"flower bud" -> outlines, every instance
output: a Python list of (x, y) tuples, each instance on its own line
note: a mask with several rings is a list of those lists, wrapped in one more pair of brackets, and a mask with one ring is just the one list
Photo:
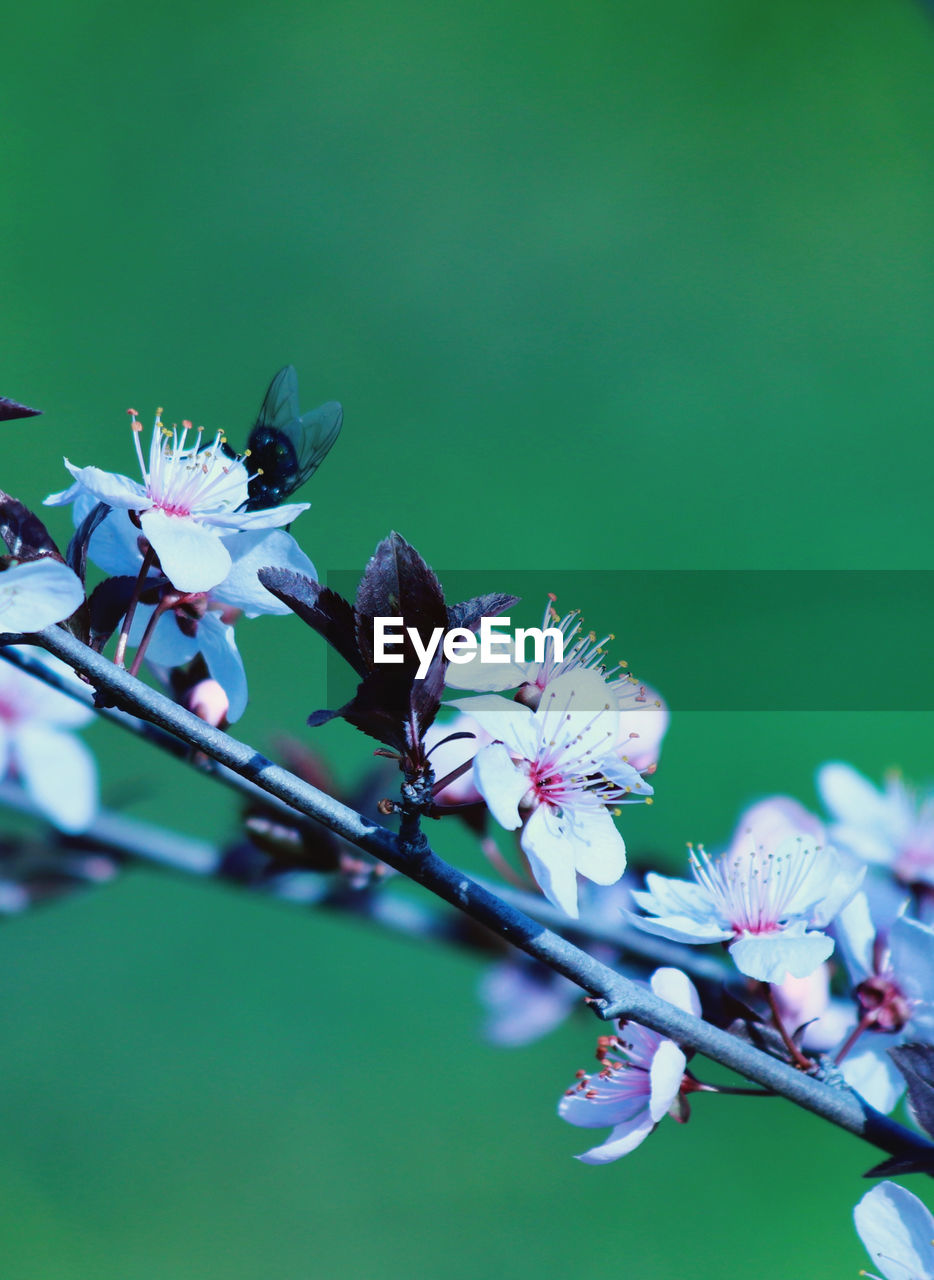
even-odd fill
[(214, 679), (204, 679), (195, 684), (185, 695), (185, 707), (207, 723), (217, 727), (223, 727), (226, 723), (229, 710), (229, 699), (223, 687)]

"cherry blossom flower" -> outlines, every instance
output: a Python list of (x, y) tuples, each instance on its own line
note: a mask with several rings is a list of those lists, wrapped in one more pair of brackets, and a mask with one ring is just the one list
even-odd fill
[(613, 884), (622, 876), (626, 863), (625, 844), (612, 819), (609, 807), (646, 799), (653, 790), (637, 772), (614, 755), (616, 712), (607, 701), (604, 683), (597, 672), (585, 671), (563, 675), (550, 682), (536, 710), (493, 694), (455, 701), (454, 705), (473, 717), (494, 740), (475, 755), (473, 779), (496, 821), (509, 830), (521, 829), (520, 843), (534, 877), (548, 899), (571, 916), (578, 916), (577, 873), (599, 884)]
[[(569, 1123), (587, 1128), (614, 1126), (607, 1140), (577, 1157), (586, 1164), (608, 1163), (636, 1149), (667, 1113), (677, 1107), (687, 1063), (686, 1055), (676, 1043), (636, 1023), (625, 1022), (615, 1037), (601, 1037), (597, 1055), (603, 1066), (594, 1074), (579, 1072), (576, 1084), (569, 1088), (559, 1104), (558, 1114)], [(655, 994), (694, 1016), (700, 1016), (700, 1003), (695, 987), (686, 975), (675, 968), (661, 968), (653, 974), (650, 985)]]
[(607, 643), (616, 637), (608, 635), (598, 639), (596, 633), (583, 634), (583, 625), (579, 612), (575, 611), (559, 618), (554, 607), (554, 596), (548, 596), (541, 630), (556, 629), (564, 636), (563, 659), (558, 662), (554, 641), (549, 635), (545, 640), (543, 661), (487, 663), (480, 660), (479, 650), (469, 662), (449, 665), (444, 678), (448, 687), (480, 693), (499, 693), (517, 688), (517, 699), (534, 709), (539, 703), (543, 692), (554, 679), (573, 672), (591, 671), (599, 674), (619, 713), (615, 747), (622, 759), (642, 774), (654, 772), (669, 719), (668, 711), (658, 694), (630, 675), (622, 663), (606, 670)]
[(730, 954), (740, 971), (758, 981), (781, 983), (787, 974), (804, 979), (833, 953), (834, 940), (822, 931), (858, 889), (865, 869), (851, 866), (815, 835), (816, 821), (793, 801), (781, 798), (756, 805), (742, 817), (729, 850), (715, 861), (700, 847), (689, 852), (693, 882), (650, 873), (646, 878), (647, 890), (633, 894), (637, 904), (652, 917), (632, 917), (646, 931), (686, 943), (728, 942)]
[[(316, 578), (315, 567), (290, 534), (280, 529), (260, 529), (233, 533), (223, 539), (231, 563), (226, 578), (206, 592), (186, 592), (175, 607), (166, 610), (158, 620), (147, 643), (146, 658), (150, 665), (170, 670), (202, 656), (212, 677), (223, 687), (229, 702), (227, 721), (234, 724), (244, 712), (248, 698), (246, 674), (230, 621), (241, 614), (251, 619), (264, 614), (287, 615), (290, 609), (262, 586), (257, 575), (258, 568), (271, 565)], [(126, 510), (110, 512), (90, 537), (88, 549), (91, 560), (111, 576), (137, 575), (143, 562), (139, 533)], [(128, 639), (132, 647), (139, 645), (153, 617), (156, 605), (138, 605)], [(79, 524), (96, 504), (86, 495), (80, 495), (75, 502), (74, 519)], [(154, 574), (151, 581), (156, 584), (160, 579)]]
[(202, 428), (196, 431), (193, 444), (185, 446), (192, 424), (183, 422), (182, 431), (164, 429), (159, 411), (156, 416), (147, 466), (139, 441), (141, 425), (131, 409), (134, 442), (143, 479), (142, 484), (120, 474), (107, 472), (93, 466), (78, 468), (65, 459), (65, 465), (77, 482), (68, 489), (46, 499), (46, 505), (65, 505), (85, 493), (115, 509), (134, 513), (143, 534), (159, 559), (163, 571), (178, 591), (207, 591), (221, 582), (231, 570), (231, 556), (223, 536), (234, 532), (279, 527), (291, 523), (309, 504), (289, 504), (258, 511), (241, 510), (248, 499), (249, 472), (241, 459), (229, 455), (223, 448), (223, 436), (219, 432), (211, 443), (204, 444)]
[[(881, 1270), (883, 1280), (934, 1280), (934, 1217), (917, 1197), (902, 1187), (890, 1181), (884, 1181), (875, 1186), (864, 1195), (854, 1209), (854, 1220), (857, 1231), (874, 1264)], [(881, 1280), (878, 1276), (861, 1272), (869, 1280)]]
[(896, 771), (887, 776), (884, 790), (880, 790), (849, 765), (835, 762), (824, 765), (817, 776), (818, 790), (834, 821), (830, 830), (834, 844), (867, 862), (890, 870), (905, 885), (921, 884), (934, 889), (934, 793), (919, 793), (907, 785)]
[(867, 896), (862, 892), (855, 895), (834, 921), (834, 930), (860, 1014), (852, 1049), (842, 1054), (841, 1069), (847, 1082), (873, 1106), (887, 1114), (894, 1108), (905, 1089), (905, 1081), (887, 1050), (904, 1041), (934, 1041), (934, 929), (902, 913), (885, 930), (876, 930)]
[(84, 591), (77, 575), (65, 564), (49, 556), (43, 556), (37, 559), (15, 563), (0, 574), (0, 632), (35, 632), (69, 617), (84, 601)]
[[(94, 719), (94, 713), (86, 706), (7, 663), (0, 662), (0, 777), (17, 779), (44, 816), (59, 829), (72, 833), (84, 830), (93, 818), (97, 805), (97, 772), (92, 754), (71, 731), (84, 726)], [(43, 655), (43, 663), (77, 686), (81, 684), (69, 667), (50, 656)]]

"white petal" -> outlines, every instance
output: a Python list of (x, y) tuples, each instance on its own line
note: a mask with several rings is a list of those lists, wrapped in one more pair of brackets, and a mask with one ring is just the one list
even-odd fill
[(79, 484), (75, 482), (65, 490), (59, 491), (49, 495), (43, 500), (43, 505), (54, 506), (61, 506), (68, 505), (74, 502), (81, 494), (85, 492)]
[(647, 1114), (649, 1106), (649, 1087), (646, 1072), (634, 1072), (626, 1068), (605, 1079), (599, 1075), (590, 1078), (588, 1089), (584, 1090), (577, 1085), (568, 1090), (559, 1101), (558, 1110), (559, 1117), (578, 1127), (599, 1128), (626, 1123)]
[(83, 700), (87, 693), (87, 686), (65, 662), (30, 646), (14, 646), (14, 651), (26, 654), (83, 696), (78, 700), (50, 686), (40, 679), (19, 670), (6, 663), (0, 663), (0, 691), (18, 710), (22, 719), (33, 718), (40, 719), (60, 727), (75, 728), (89, 724), (96, 719), (95, 713)]
[(842, 762), (830, 762), (821, 767), (816, 778), (818, 791), (825, 805), (838, 820), (864, 824), (873, 823), (886, 812), (885, 796), (854, 768)]
[(497, 695), (489, 694), (471, 698), (453, 700), (450, 704), (477, 721), (493, 739), (504, 743), (525, 759), (537, 758), (539, 736), (535, 721), (535, 713), (528, 707)]
[[(155, 665), (169, 669), (186, 664), (196, 656), (200, 647), (197, 637), (185, 634), (180, 628), (173, 613), (169, 612), (159, 619), (146, 650), (146, 660)], [(155, 606), (139, 605), (134, 616), (129, 638), (130, 648), (137, 647), (155, 610)]]
[(216, 614), (208, 612), (198, 625), (198, 641), (212, 677), (221, 685), (228, 697), (229, 707), (227, 718), (232, 723), (237, 721), (246, 709), (248, 698), (247, 682), (244, 666), (235, 642), (233, 627), (223, 623)]
[[(127, 510), (114, 510), (109, 513), (93, 532), (89, 541), (88, 554), (91, 561), (110, 576), (136, 575), (140, 569), (142, 554), (139, 548), (140, 530), (132, 521)], [(75, 503), (75, 517), (77, 522), (86, 503), (79, 501)], [(93, 506), (97, 500), (92, 498), (87, 503), (88, 507)]]
[(560, 726), (562, 737), (573, 743), (573, 755), (578, 756), (584, 754), (600, 760), (614, 752), (618, 715), (614, 699), (602, 677), (594, 670), (577, 670), (557, 677), (546, 686), (535, 714), (539, 724), (539, 737), (546, 740), (554, 736), (556, 729)]
[(218, 534), (190, 517), (168, 515), (160, 509), (153, 509), (142, 513), (141, 520), (143, 531), (157, 554), (166, 575), (175, 587), (182, 592), (201, 592), (209, 590), (223, 580), (231, 568), (231, 557)]
[(821, 929), (829, 924), (853, 897), (865, 880), (867, 867), (851, 856), (828, 847), (823, 850), (823, 869), (824, 877), (819, 898), (808, 914), (809, 923)]
[(228, 511), (205, 513), (203, 519), (219, 528), (238, 530), (273, 528), (288, 525), (311, 506), (307, 503), (297, 503), (253, 511)]
[(11, 757), (12, 743), (9, 731), (6, 725), (0, 722), (0, 779), (6, 778), (11, 768), (12, 761)]
[(834, 933), (851, 982), (857, 984), (865, 979), (873, 969), (873, 949), (876, 933), (876, 929), (871, 918), (869, 903), (865, 893), (859, 891), (835, 918)]
[(516, 688), (528, 680), (526, 664), (518, 664), (512, 661), (501, 663), (483, 662), (478, 648), (468, 662), (448, 664), (444, 681), (449, 688), (485, 693), (499, 693)]
[[(647, 891), (634, 891), (633, 896), (635, 901), (644, 910), (663, 916), (674, 915), (688, 916), (703, 924), (712, 924), (715, 919), (715, 910), (710, 894), (697, 883), (651, 872), (646, 875)], [(726, 936), (732, 936), (731, 929)]]
[(934, 930), (920, 921), (901, 915), (893, 923), (889, 932), (889, 939), (893, 969), (903, 991), (910, 999), (917, 1000), (928, 1006), (934, 1005)]
[(806, 933), (802, 924), (800, 930), (793, 926), (770, 934), (744, 935), (729, 947), (730, 955), (742, 973), (763, 982), (781, 983), (789, 973), (798, 978), (806, 977), (831, 955), (834, 945), (833, 940), (825, 934), (817, 932)]
[(680, 970), (672, 967), (661, 967), (652, 976), (650, 984), (653, 991), (660, 998), (697, 1017), (701, 1017), (701, 1005), (697, 991), (689, 977)]
[(686, 1056), (677, 1044), (665, 1038), (659, 1045), (653, 1057), (650, 1072), (651, 1091), (650, 1104), (650, 1114), (655, 1124), (667, 1114), (679, 1093), (687, 1063)]
[(576, 1158), (587, 1164), (604, 1164), (615, 1160), (629, 1153), (642, 1143), (656, 1126), (647, 1110), (632, 1119), (615, 1127), (607, 1140), (600, 1146), (594, 1148)]
[(646, 932), (675, 941), (698, 945), (731, 940), (734, 936), (734, 931), (724, 929), (713, 920), (702, 921), (693, 916), (673, 914), (661, 916), (657, 918), (637, 916), (629, 912), (623, 912), (631, 923)]
[(930, 1280), (934, 1275), (934, 1218), (918, 1198), (897, 1184), (887, 1181), (874, 1187), (864, 1195), (854, 1210), (854, 1221), (860, 1237), (873, 1261), (887, 1280)]
[[(835, 880), (842, 870), (842, 864), (835, 851), (809, 836), (794, 835), (768, 847), (773, 851), (777, 862), (806, 867), (806, 872), (800, 880), (796, 891), (783, 906), (783, 915), (787, 918), (798, 916), (809, 917), (816, 912), (826, 896), (831, 893)], [(854, 877), (854, 883), (847, 896), (851, 896), (857, 887)]]
[(530, 786), (528, 776), (514, 764), (505, 746), (500, 743), (495, 743), (481, 749), (474, 758), (473, 773), (475, 785), (482, 795), (496, 821), (507, 830), (514, 830), (522, 824), (517, 805)]
[(93, 756), (81, 741), (70, 734), (39, 724), (25, 724), (18, 729), (13, 744), (15, 766), (30, 797), (54, 825), (67, 832), (83, 831), (92, 820), (97, 806), (97, 772)]
[(65, 465), (80, 486), (96, 498), (114, 508), (137, 510), (142, 510), (152, 504), (146, 490), (140, 483), (118, 473), (110, 473), (93, 466), (81, 468), (74, 466), (65, 458)]
[(774, 850), (787, 839), (797, 836), (811, 837), (818, 845), (826, 842), (824, 827), (820, 820), (792, 798), (783, 796), (772, 796), (751, 806), (740, 815), (728, 853), (733, 854), (742, 854), (752, 845)]
[(577, 880), (573, 854), (564, 824), (547, 805), (539, 805), (530, 816), (523, 830), (520, 842), (536, 881), (548, 899), (572, 918), (578, 917)]
[(280, 529), (266, 530), (261, 529), (237, 534), (225, 538), (224, 542), (233, 559), (230, 573), (210, 592), (214, 600), (240, 609), (249, 617), (270, 614), (287, 615), (290, 611), (289, 607), (264, 588), (257, 575), (258, 570), (265, 567), (281, 568), (299, 573), (317, 582), (316, 568), (291, 535)]
[(642, 800), (653, 794), (653, 787), (630, 765), (611, 754), (603, 759), (602, 768), (603, 774), (618, 786), (631, 792), (631, 797), (620, 798), (616, 803), (621, 804)]
[(626, 849), (624, 841), (607, 809), (601, 805), (568, 805), (563, 814), (574, 863), (579, 874), (603, 886), (615, 884), (622, 876), (626, 866)]
[(48, 556), (37, 560), (19, 563), (0, 573), (0, 630), (11, 632), (33, 632), (63, 620), (71, 615), (84, 601), (84, 591), (76, 574), (67, 566)]
[(897, 1034), (888, 1034), (872, 1031), (864, 1035), (840, 1065), (845, 1081), (872, 1106), (886, 1115), (894, 1109), (905, 1090), (905, 1080), (888, 1054), (888, 1050), (900, 1043), (903, 1037)]
[(662, 744), (670, 719), (668, 708), (655, 691), (640, 685), (638, 681), (633, 681), (633, 685), (615, 689), (619, 710), (615, 749), (618, 755), (641, 773), (645, 771), (658, 762)]

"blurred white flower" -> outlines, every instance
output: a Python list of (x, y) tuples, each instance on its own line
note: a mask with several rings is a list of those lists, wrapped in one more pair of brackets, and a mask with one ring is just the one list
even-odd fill
[(858, 1007), (859, 1023), (851, 1018), (850, 1027), (858, 1028), (840, 1064), (845, 1080), (875, 1108), (888, 1114), (904, 1092), (905, 1081), (887, 1050), (905, 1041), (934, 1041), (934, 930), (902, 913), (885, 929), (878, 930), (871, 916), (869, 901), (864, 893), (859, 893), (842, 909), (833, 927)]
[(0, 632), (35, 632), (69, 617), (85, 600), (84, 590), (78, 577), (67, 565), (49, 556), (14, 564), (0, 574)]
[[(0, 776), (18, 781), (42, 813), (53, 825), (69, 833), (80, 832), (88, 826), (97, 809), (97, 772), (93, 755), (72, 731), (94, 720), (94, 713), (89, 707), (44, 684), (41, 680), (0, 661)], [(77, 685), (79, 681), (69, 667), (52, 657), (43, 655), (43, 663)]]
[(884, 790), (879, 789), (848, 764), (833, 762), (822, 766), (817, 779), (819, 792), (833, 819), (830, 832), (834, 844), (865, 861), (889, 869), (904, 885), (923, 884), (934, 888), (934, 794), (919, 792), (908, 786), (896, 771), (886, 777)]

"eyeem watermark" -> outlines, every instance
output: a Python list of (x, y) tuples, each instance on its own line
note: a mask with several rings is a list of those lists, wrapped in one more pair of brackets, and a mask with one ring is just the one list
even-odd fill
[[(405, 656), (400, 652), (388, 652), (389, 647), (397, 649), (404, 644), (407, 636), (419, 661), (416, 678), (424, 679), (439, 648), (449, 663), (462, 664), (477, 660), (483, 663), (505, 664), (511, 662), (545, 662), (547, 641), (551, 640), (553, 660), (560, 663), (564, 657), (564, 633), (557, 628), (517, 628), (514, 636), (497, 629), (510, 626), (510, 617), (485, 617), (480, 618), (479, 631), (461, 627), (447, 630), (441, 627), (433, 628), (426, 645), (416, 627), (404, 627), (402, 617), (373, 617), (374, 662), (402, 664)], [(527, 644), (532, 641), (532, 658), (527, 657)]]

